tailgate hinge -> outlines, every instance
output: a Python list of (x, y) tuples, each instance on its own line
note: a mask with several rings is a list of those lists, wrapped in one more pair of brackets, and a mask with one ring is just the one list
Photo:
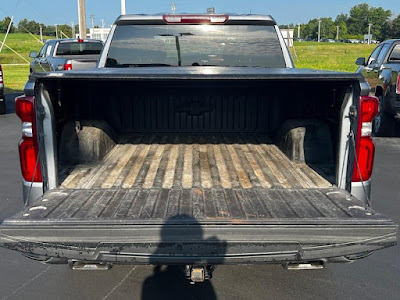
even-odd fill
[(354, 120), (355, 119), (356, 119), (358, 114), (357, 109), (357, 107), (353, 105), (350, 108), (349, 114), (350, 118)]

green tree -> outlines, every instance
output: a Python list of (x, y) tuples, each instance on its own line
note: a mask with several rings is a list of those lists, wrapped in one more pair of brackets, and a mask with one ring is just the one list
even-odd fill
[[(58, 25), (57, 28), (58, 32), (58, 36), (61, 38), (66, 38), (66, 36), (70, 38), (72, 37), (72, 31), (71, 26), (64, 24), (62, 25)], [(61, 33), (61, 31), (64, 34), (63, 36)]]
[(335, 24), (332, 19), (332, 18), (328, 17), (330, 18), (322, 18), (320, 19), (321, 23), (321, 38), (334, 39), (336, 35), (336, 29)]
[(343, 13), (339, 15), (338, 15), (335, 20), (335, 25), (339, 25), (343, 23), (348, 23), (349, 17), (347, 14), (343, 14)]
[[(6, 33), (8, 29), (8, 27), (11, 21), (11, 18), (7, 16), (8, 17), (6, 17), (2, 20), (0, 22), (0, 32), (2, 33)], [(10, 32), (13, 32), (14, 31), (14, 27), (12, 23), (11, 25)]]
[(383, 39), (398, 38), (396, 39), (400, 38), (400, 15), (397, 16), (397, 17), (392, 20), (385, 23), (382, 29), (382, 31)]
[(369, 15), (369, 21), (372, 25), (371, 29), (371, 33), (375, 39), (382, 40), (384, 39), (384, 34), (383, 30), (385, 26), (385, 23), (387, 23), (392, 14), (390, 10), (385, 10), (381, 7), (375, 8), (373, 6), (370, 10)]
[(365, 29), (368, 25), (368, 21), (369, 5), (366, 3), (362, 3), (351, 8), (350, 12), (350, 16), (348, 20), (348, 26), (349, 34), (360, 34), (365, 33)]
[(51, 25), (49, 26), (44, 26), (43, 24), (43, 35), (49, 36), (53, 36), (55, 37), (56, 35), (55, 28), (56, 27)]
[(339, 37), (337, 38), (342, 39), (343, 39), (347, 38), (348, 32), (348, 30), (347, 23), (343, 21), (340, 22), (335, 24), (337, 25), (335, 26), (339, 26)]
[(311, 38), (312, 39), (317, 38), (318, 34), (318, 19), (311, 19), (304, 28), (303, 31), (303, 36), (307, 38)]
[(399, 39), (400, 37), (400, 15), (398, 15), (392, 22), (392, 27), (391, 38), (395, 38)]
[(40, 24), (32, 20), (29, 20), (25, 18), (19, 22), (17, 26), (18, 28), (18, 32), (26, 33), (26, 32), (34, 34), (40, 34)]
[(383, 35), (382, 33), (382, 29), (384, 25), (389, 19), (391, 15), (391, 10), (385, 10), (381, 7), (375, 8), (376, 7), (371, 7), (366, 3), (362, 3), (351, 8), (350, 12), (350, 16), (348, 20), (348, 33), (352, 35), (363, 35), (368, 33), (368, 25), (372, 23), (371, 32), (374, 38), (378, 39), (382, 39)]

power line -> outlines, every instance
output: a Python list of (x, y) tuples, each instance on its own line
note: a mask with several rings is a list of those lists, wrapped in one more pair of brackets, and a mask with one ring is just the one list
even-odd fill
[(0, 10), (4, 12), (3, 13), (7, 16), (11, 15), (10, 14), (0, 7)]
[(25, 4), (29, 5), (29, 7), (33, 10), (41, 17), (46, 20), (49, 25), (50, 23), (51, 25), (52, 21), (44, 15), (39, 11), (36, 8), (36, 7), (26, 0), (24, 0), (22, 1), (26, 3)]
[(17, 9), (19, 4), (20, 0), (17, 0), (17, 3), (14, 10), (13, 15), (15, 15)]

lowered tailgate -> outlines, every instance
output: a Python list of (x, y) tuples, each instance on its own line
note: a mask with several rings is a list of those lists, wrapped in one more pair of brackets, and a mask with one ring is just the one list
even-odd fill
[(339, 257), (350, 257), (354, 254), (364, 253), (395, 245), (397, 238), (397, 225), (383, 215), (362, 206), (361, 202), (345, 191), (333, 187), (308, 189), (299, 188), (289, 189), (238, 188), (144, 189), (59, 189), (47, 192), (41, 199), (27, 207), (23, 212), (5, 220), (0, 228), (1, 246), (29, 253), (44, 256), (126, 263), (182, 263), (186, 264), (203, 263), (213, 264), (299, 261), (319, 259), (333, 259)]

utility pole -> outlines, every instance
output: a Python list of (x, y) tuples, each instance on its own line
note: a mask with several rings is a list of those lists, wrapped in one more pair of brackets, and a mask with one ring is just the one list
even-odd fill
[(125, 0), (121, 0), (121, 15), (125, 15), (126, 13), (126, 11)]
[(101, 27), (102, 26), (101, 28), (104, 28), (105, 26), (105, 24), (104, 19), (101, 19), (101, 25), (102, 23)]
[(58, 39), (58, 28), (56, 23), (55, 26), (56, 39)]
[(298, 25), (298, 39), (300, 39), (300, 22)]
[(74, 22), (71, 22), (71, 28), (72, 34), (72, 38), (75, 38), (75, 27)]
[(340, 26), (336, 26), (337, 29), (336, 40), (339, 40), (339, 30)]
[(38, 26), (40, 27), (40, 42), (43, 43), (43, 38), (42, 25)]
[(368, 44), (371, 44), (371, 26), (374, 24), (370, 23), (368, 25)]
[(79, 27), (79, 36), (81, 39), (85, 39), (86, 37), (86, 15), (85, 4), (85, 0), (78, 0), (78, 9)]
[(10, 32), (13, 21), (14, 16), (12, 16), (10, 22), (8, 26), (7, 31), (5, 35), (2, 43), (0, 47), (0, 54), (2, 50), (4, 45), (5, 45), (5, 42), (9, 33)]
[(319, 20), (318, 23), (318, 44), (320, 42), (320, 38), (321, 28), (321, 20)]
[(171, 3), (171, 9), (173, 14), (175, 14), (175, 12), (176, 8), (175, 3)]
[(90, 18), (91, 19), (92, 29), (94, 29), (94, 15), (91, 15)]

